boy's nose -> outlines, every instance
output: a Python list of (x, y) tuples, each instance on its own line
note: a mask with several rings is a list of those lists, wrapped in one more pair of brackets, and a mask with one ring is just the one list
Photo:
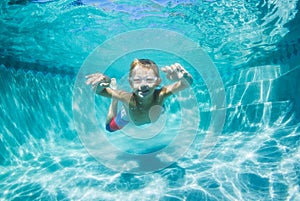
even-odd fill
[(141, 89), (139, 90), (145, 90), (149, 88), (149, 85), (145, 83), (142, 83), (139, 88)]

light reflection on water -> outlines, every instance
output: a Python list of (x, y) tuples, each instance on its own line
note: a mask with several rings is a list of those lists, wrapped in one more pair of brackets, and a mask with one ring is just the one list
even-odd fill
[[(271, 65), (267, 71), (254, 69), (255, 75), (246, 69), (277, 48), (277, 43), (290, 31), (284, 25), (296, 15), (295, 2), (291, 2), (288, 10), (284, 1), (267, 2), (263, 1), (218, 1), (212, 2), (202, 1), (197, 6), (193, 0), (182, 3), (175, 1), (151, 1), (138, 5), (131, 3), (132, 10), (128, 12), (126, 3), (119, 3), (119, 7), (112, 7), (107, 3), (105, 8), (84, 6), (70, 6), (71, 1), (57, 1), (47, 4), (6, 5), (4, 0), (1, 4), (1, 44), (1, 62), (14, 69), (1, 66), (0, 71), (1, 94), (0, 105), (0, 179), (0, 197), (5, 200), (158, 200), (299, 200), (299, 126), (296, 122), (292, 100), (276, 101), (272, 88), (277, 84), (271, 80), (282, 73), (269, 70), (279, 67)], [(228, 103), (225, 129), (211, 153), (205, 160), (198, 155), (203, 138), (201, 134), (197, 136), (198, 140), (178, 162), (165, 169), (153, 173), (138, 175), (119, 173), (106, 168), (88, 154), (77, 135), (73, 120), (71, 96), (75, 77), (53, 73), (60, 69), (76, 72), (89, 52), (106, 39), (116, 34), (145, 26), (167, 28), (181, 32), (199, 42), (217, 64), (226, 84)], [(211, 109), (209, 102), (201, 101), (199, 106), (202, 122), (199, 133), (205, 133), (205, 122)], [(205, 87), (198, 84), (195, 88), (199, 100), (209, 97)], [(247, 75), (234, 78), (232, 72), (234, 68), (245, 68)], [(51, 74), (21, 69), (34, 69), (30, 63), (38, 63), (36, 70), (48, 70), (55, 67)], [(133, 11), (135, 6), (140, 6), (140, 11), (144, 5), (151, 5), (142, 14)], [(118, 12), (122, 9), (127, 12)]]
[[(152, 173), (139, 175), (123, 174), (109, 170), (89, 155), (79, 140), (74, 127), (71, 112), (68, 108), (71, 100), (68, 95), (72, 90), (72, 79), (66, 77), (20, 72), (2, 68), (1, 75), (2, 89), (8, 93), (17, 94), (22, 90), (22, 96), (15, 95), (16, 106), (12, 112), (6, 109), (12, 104), (6, 101), (2, 105), (2, 112), (9, 121), (2, 126), (1, 181), (2, 197), (9, 199), (19, 198), (32, 200), (33, 199), (76, 200), (80, 199), (131, 200), (142, 198), (146, 200), (172, 199), (185, 200), (183, 199), (196, 200), (200, 198), (206, 200), (232, 199), (245, 200), (264, 197), (268, 199), (274, 198), (298, 196), (296, 184), (298, 180), (297, 174), (298, 146), (299, 130), (298, 125), (289, 125), (293, 118), (288, 111), (279, 110), (276, 119), (271, 111), (282, 105), (286, 109), (291, 102), (287, 101), (277, 105), (272, 103), (258, 106), (263, 109), (261, 119), (256, 122), (250, 119), (251, 115), (246, 113), (250, 110), (246, 106), (241, 110), (228, 112), (224, 133), (219, 138), (218, 144), (206, 159), (200, 158), (198, 153), (201, 148), (201, 137), (184, 156), (176, 163), (165, 169)], [(35, 86), (33, 90), (25, 90), (19, 83), (25, 83), (30, 86)], [(22, 121), (32, 115), (32, 123)], [(233, 130), (239, 126), (235, 123), (238, 119), (242, 121), (238, 130)], [(35, 90), (36, 99), (29, 98)], [(13, 80), (10, 84), (4, 81)], [(29, 109), (24, 106), (32, 105)]]

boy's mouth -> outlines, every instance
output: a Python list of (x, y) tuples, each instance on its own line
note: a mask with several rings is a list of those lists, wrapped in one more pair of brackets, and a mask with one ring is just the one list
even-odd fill
[(149, 91), (149, 89), (144, 89), (146, 90), (141, 90), (142, 93), (148, 93)]
[(143, 96), (147, 94), (150, 90), (148, 89), (144, 89), (146, 90), (138, 90), (138, 95)]

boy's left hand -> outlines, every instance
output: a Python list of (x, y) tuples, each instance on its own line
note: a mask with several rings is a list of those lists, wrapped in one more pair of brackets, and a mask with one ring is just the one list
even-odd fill
[(180, 80), (184, 78), (191, 78), (191, 75), (178, 63), (176, 63), (170, 66), (166, 66), (161, 69), (162, 71), (166, 73), (166, 75), (169, 80), (176, 81)]

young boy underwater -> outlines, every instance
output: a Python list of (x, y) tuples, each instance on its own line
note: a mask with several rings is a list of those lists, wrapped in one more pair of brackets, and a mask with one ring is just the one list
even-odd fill
[[(106, 120), (106, 129), (111, 132), (113, 132), (121, 129), (131, 121), (136, 125), (142, 125), (156, 121), (162, 113), (164, 100), (171, 95), (188, 87), (192, 84), (193, 80), (192, 76), (178, 63), (165, 67), (161, 69), (166, 75), (169, 80), (175, 81), (173, 84), (165, 86), (159, 87), (161, 81), (157, 65), (152, 61), (148, 59), (136, 59), (130, 64), (129, 82), (133, 92), (128, 92), (116, 89), (116, 81), (113, 77), (111, 80), (108, 76), (100, 73), (97, 73), (86, 76), (87, 79), (86, 84), (91, 85), (94, 92), (102, 96), (112, 98), (112, 101), (110, 105)], [(122, 101), (122, 107), (118, 112), (118, 101)]]

